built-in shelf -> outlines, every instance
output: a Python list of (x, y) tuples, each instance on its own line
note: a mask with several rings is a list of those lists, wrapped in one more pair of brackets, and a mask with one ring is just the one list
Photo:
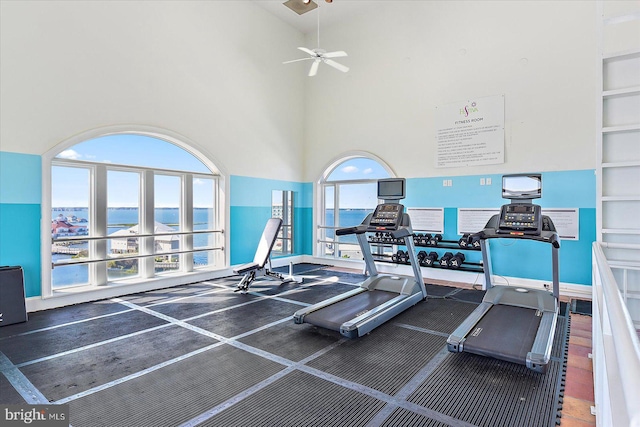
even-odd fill
[(604, 168), (619, 168), (632, 167), (636, 167), (640, 166), (640, 161), (627, 161), (625, 162), (605, 162), (600, 165)]
[[(615, 261), (609, 261), (609, 266), (613, 269), (619, 269), (636, 270), (640, 270), (640, 262), (618, 261), (613, 260)], [(640, 290), (639, 293), (639, 297), (640, 295)]]
[(600, 199), (605, 202), (617, 202), (636, 201), (640, 201), (640, 195), (634, 195), (630, 196), (604, 196)]
[(640, 235), (640, 229), (627, 229), (607, 228), (603, 228), (602, 231), (603, 234), (617, 234), (636, 235)]
[(602, 130), (603, 133), (626, 132), (631, 131), (640, 130), (640, 124), (631, 124), (629, 125), (611, 126), (603, 127)]
[(609, 98), (619, 96), (623, 96), (636, 94), (640, 94), (640, 86), (636, 86), (634, 87), (624, 88), (612, 90), (607, 90), (602, 92), (603, 99), (604, 98)]
[(632, 49), (628, 50), (616, 52), (612, 52), (607, 54), (602, 54), (603, 61), (622, 60), (631, 59), (635, 57), (640, 57), (640, 49)]

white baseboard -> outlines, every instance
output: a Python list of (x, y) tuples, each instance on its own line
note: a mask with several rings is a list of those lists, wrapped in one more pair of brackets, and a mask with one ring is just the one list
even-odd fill
[(26, 312), (33, 312), (93, 301), (118, 297), (126, 295), (204, 281), (227, 276), (233, 275), (232, 269), (224, 269), (190, 273), (173, 276), (169, 275), (143, 280), (130, 280), (104, 286), (84, 286), (72, 287), (55, 290), (53, 295), (46, 297), (39, 296), (26, 298)]
[[(129, 281), (111, 285), (103, 286), (69, 288), (55, 291), (53, 296), (45, 297), (32, 297), (26, 298), (26, 312), (33, 312), (104, 299), (113, 298), (136, 293), (143, 292), (230, 276), (234, 274), (233, 267), (212, 271), (191, 273), (187, 275), (166, 276), (146, 280), (142, 282)], [(280, 267), (300, 263), (328, 264), (333, 266), (364, 271), (364, 262), (360, 260), (336, 259), (322, 258), (306, 255), (277, 258), (272, 260), (272, 267)], [(484, 285), (484, 275), (480, 273), (422, 267), (423, 278), (427, 281), (432, 280)], [(550, 282), (523, 278), (494, 276), (494, 284), (498, 284), (527, 287), (537, 289), (544, 289)], [(560, 282), (560, 289), (561, 296), (591, 300), (591, 286)], [(387, 263), (377, 263), (376, 265), (380, 273), (412, 275), (413, 271), (410, 266)]]
[[(431, 279), (439, 281), (446, 281), (471, 284), (477, 284), (484, 285), (485, 281), (484, 274), (482, 273), (424, 267), (420, 267), (425, 282)], [(520, 286), (535, 289), (550, 289), (551, 281), (546, 281), (514, 277), (493, 275), (493, 283), (499, 285)], [(591, 295), (592, 289), (590, 284), (579, 284), (560, 282), (560, 295), (566, 297), (572, 297), (587, 300), (591, 300)], [(304, 256), (302, 262), (306, 262), (322, 264), (328, 264), (344, 268), (350, 268), (358, 270), (364, 270), (364, 261), (360, 260), (337, 259), (321, 258), (309, 256)], [(405, 265), (386, 263), (376, 263), (379, 272), (384, 273), (394, 273), (402, 275), (413, 275), (412, 267)]]

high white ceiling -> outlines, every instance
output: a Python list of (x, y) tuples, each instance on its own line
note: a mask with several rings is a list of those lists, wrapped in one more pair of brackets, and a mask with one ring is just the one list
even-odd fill
[(376, 3), (376, 1), (364, 0), (335, 0), (331, 3), (326, 3), (325, 0), (313, 0), (318, 4), (318, 8), (300, 15), (283, 5), (285, 0), (252, 0), (257, 4), (272, 14), (305, 34), (317, 32), (317, 27), (318, 11), (320, 14), (320, 25), (321, 29), (346, 20), (356, 15), (372, 3)]

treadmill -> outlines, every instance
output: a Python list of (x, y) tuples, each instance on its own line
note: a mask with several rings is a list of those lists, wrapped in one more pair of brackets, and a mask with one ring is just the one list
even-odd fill
[[(404, 206), (397, 202), (405, 197), (405, 178), (400, 178), (378, 180), (378, 198), (385, 201), (376, 207), (374, 212), (369, 214), (359, 226), (336, 229), (336, 236), (343, 236), (355, 234), (362, 252), (369, 276), (358, 288), (302, 309), (295, 312), (293, 317), (296, 324), (308, 323), (327, 329), (338, 331), (344, 336), (350, 338), (361, 337), (388, 320), (425, 299), (427, 295), (419, 264), (416, 259), (412, 228), (409, 215), (404, 212)], [(402, 239), (407, 248), (414, 277), (397, 275), (380, 274), (377, 270), (367, 238), (367, 233), (382, 232), (389, 232), (394, 238)]]
[[(468, 352), (521, 364), (536, 372), (545, 373), (550, 359), (559, 308), (559, 271), (558, 252), (560, 244), (554, 224), (549, 217), (541, 214), (541, 207), (532, 203), (532, 199), (541, 197), (542, 179), (540, 174), (503, 175), (502, 197), (511, 199), (511, 203), (503, 206), (500, 213), (490, 219), (483, 230), (477, 234), (480, 240), (487, 291), (481, 303), (448, 338), (447, 347), (450, 352)], [(492, 285), (492, 278), (489, 239), (505, 239), (527, 239), (549, 244), (551, 248), (553, 291), (499, 285)]]

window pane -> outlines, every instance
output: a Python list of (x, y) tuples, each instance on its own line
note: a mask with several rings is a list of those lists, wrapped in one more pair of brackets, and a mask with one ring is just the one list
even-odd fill
[(365, 217), (374, 210), (377, 205), (377, 183), (368, 183), (364, 184), (344, 184), (339, 186), (339, 227), (348, 227), (361, 224)]
[[(56, 264), (89, 258), (88, 241), (77, 240), (69, 241), (57, 241), (55, 240), (89, 235), (89, 197), (90, 173), (89, 169), (72, 167), (52, 166), (52, 223), (51, 230), (53, 242), (52, 247), (52, 263)], [(88, 265), (81, 265), (57, 266), (52, 270), (52, 288), (76, 285), (87, 284), (89, 280), (89, 274)]]
[[(163, 233), (169, 233), (175, 231), (180, 231), (181, 180), (179, 176), (159, 175), (155, 175), (154, 180), (155, 191), (154, 194), (155, 205), (154, 214), (155, 221), (154, 226), (154, 234)], [(155, 269), (156, 273), (180, 270), (179, 255), (172, 255), (171, 252), (180, 250), (180, 237), (176, 235), (171, 235), (167, 236), (159, 236), (154, 238)]]
[(335, 224), (335, 214), (334, 207), (335, 187), (332, 185), (328, 185), (324, 187), (324, 211), (322, 217), (323, 224), (327, 228), (321, 227), (319, 230), (319, 240), (321, 241), (320, 248), (320, 256), (334, 256), (335, 247), (333, 241), (335, 233), (333, 228)]
[(107, 227), (109, 236), (117, 237), (107, 240), (107, 248), (108, 256), (113, 259), (107, 263), (108, 280), (133, 277), (139, 275), (139, 266), (138, 259), (126, 259), (118, 260), (117, 258), (126, 257), (139, 254), (140, 239), (136, 237), (140, 232), (139, 222), (140, 214), (139, 204), (140, 196), (140, 174), (135, 172), (107, 171)]
[(364, 158), (354, 158), (345, 161), (337, 166), (329, 175), (325, 181), (361, 180), (371, 180), (389, 177), (389, 173), (377, 162), (375, 160)]
[[(318, 232), (318, 238), (320, 242), (318, 246), (319, 256), (324, 256), (357, 259), (362, 259), (361, 251), (354, 235), (336, 237), (333, 229), (359, 225), (377, 205), (377, 180), (391, 176), (383, 165), (372, 159), (360, 157), (345, 160), (327, 173), (323, 186), (323, 201), (324, 211), (321, 216)], [(337, 193), (338, 201), (334, 202)]]
[[(214, 179), (204, 178), (197, 177), (193, 181), (193, 211), (194, 231), (203, 230), (212, 230), (215, 228), (214, 207)], [(206, 233), (204, 234), (195, 234), (193, 238), (194, 249), (218, 246), (217, 241), (217, 233)], [(203, 251), (199, 252), (195, 252), (193, 258), (194, 268), (203, 267), (215, 264), (215, 255), (214, 251)]]
[(135, 134), (116, 134), (93, 139), (77, 144), (71, 148), (60, 153), (57, 157), (82, 161), (103, 162), (124, 165), (130, 165), (151, 168), (208, 173), (212, 173), (201, 161), (180, 147), (161, 139)]
[(273, 190), (272, 193), (272, 217), (282, 219), (283, 223), (273, 248), (274, 254), (278, 255), (293, 254), (293, 203), (294, 195), (293, 191)]

